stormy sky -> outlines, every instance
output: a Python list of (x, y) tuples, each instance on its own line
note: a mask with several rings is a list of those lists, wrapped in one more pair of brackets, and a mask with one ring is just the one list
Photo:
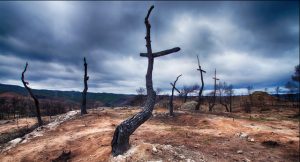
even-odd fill
[(174, 54), (155, 59), (153, 74), (154, 88), (161, 88), (166, 92), (171, 91), (170, 83), (180, 74), (184, 75), (178, 81), (179, 88), (184, 85), (201, 84), (198, 70), (196, 57), (198, 54), (203, 69), (208, 72), (204, 74), (205, 90), (212, 89), (214, 68), (217, 68), (217, 77), (222, 81), (233, 85), (238, 91), (250, 85), (257, 89), (272, 88), (276, 86), (284, 86), (294, 72), (294, 68), (299, 62), (299, 2), (295, 1), (257, 2), (225, 2), (219, 1), (211, 2), (205, 1), (177, 2), (65, 2), (52, 1), (48, 2), (0, 2), (0, 83), (21, 85), (20, 76), (26, 62), (30, 63), (25, 78), (30, 82), (29, 86), (38, 89), (73, 90), (83, 91), (83, 57), (88, 58), (89, 92), (104, 92), (133, 94), (138, 87), (145, 87), (145, 77), (147, 66), (147, 59), (139, 56), (139, 52), (146, 52), (145, 31), (144, 18), (150, 5), (155, 6), (150, 18), (153, 53), (159, 51), (179, 46), (182, 50)]

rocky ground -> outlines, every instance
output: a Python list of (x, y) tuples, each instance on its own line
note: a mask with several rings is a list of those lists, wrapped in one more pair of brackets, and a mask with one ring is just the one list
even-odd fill
[[(140, 108), (123, 108), (90, 110), (88, 115), (80, 116), (78, 111), (71, 111), (65, 114), (58, 116), (48, 124), (35, 130), (21, 138), (15, 139), (1, 146), (0, 162), (37, 161), (51, 161), (58, 158), (63, 152), (68, 153), (65, 158), (71, 161), (80, 161), (84, 162), (89, 161), (160, 161), (227, 161), (299, 161), (299, 118), (292, 118), (293, 115), (297, 114), (297, 109), (272, 110), (261, 112), (253, 112), (251, 115), (243, 113), (218, 113), (196, 112), (189, 110), (177, 110), (174, 117), (169, 117), (166, 113), (166, 109), (160, 108), (156, 108), (151, 119), (138, 128), (130, 138), (131, 148), (123, 155), (112, 157), (110, 144), (115, 127), (122, 121), (140, 110)], [(1, 134), (9, 129), (16, 126), (10, 122), (5, 122), (0, 125)], [(26, 119), (34, 123), (33, 119)]]

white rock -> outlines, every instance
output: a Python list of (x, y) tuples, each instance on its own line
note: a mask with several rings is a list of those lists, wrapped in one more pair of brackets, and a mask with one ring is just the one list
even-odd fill
[(248, 134), (246, 133), (242, 133), (244, 132), (240, 133), (239, 137), (242, 138), (247, 138), (248, 136)]
[(158, 152), (157, 148), (154, 146), (153, 145), (152, 151), (156, 153)]
[(22, 138), (17, 138), (15, 139), (10, 141), (9, 143), (13, 145), (15, 145), (21, 142), (22, 140)]
[(179, 154), (179, 158), (184, 159), (185, 159), (185, 156), (181, 154)]
[(238, 150), (237, 152), (238, 154), (242, 154), (244, 152), (242, 150)]
[(254, 142), (255, 141), (254, 138), (247, 139), (251, 142)]

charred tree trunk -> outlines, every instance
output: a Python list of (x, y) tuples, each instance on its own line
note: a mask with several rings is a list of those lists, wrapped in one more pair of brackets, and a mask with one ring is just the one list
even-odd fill
[[(129, 138), (132, 133), (142, 124), (146, 121), (152, 116), (152, 112), (155, 104), (156, 94), (154, 90), (153, 89), (152, 74), (153, 68), (154, 58), (157, 57), (169, 54), (180, 50), (180, 48), (175, 48), (168, 50), (156, 53), (152, 53), (150, 34), (150, 30), (151, 26), (148, 20), (149, 17), (152, 10), (153, 10), (154, 6), (151, 6), (148, 12), (144, 22), (146, 27), (146, 44), (147, 50), (148, 66), (146, 76), (146, 81), (147, 97), (144, 109), (132, 117), (124, 121), (119, 125), (116, 127), (111, 144), (112, 148), (112, 155), (115, 156), (122, 154), (128, 150), (129, 148)], [(143, 56), (142, 52), (139, 56)]]
[(33, 94), (31, 89), (26, 85), (30, 84), (24, 80), (24, 75), (27, 69), (28, 64), (26, 61), (26, 63), (23, 73), (22, 71), (22, 75), (21, 79), (24, 86), (29, 93), (31, 97), (34, 101), (36, 109), (36, 114), (38, 122), (38, 125), (41, 126), (43, 125), (43, 122), (41, 118), (40, 110), (39, 106), (39, 102), (36, 96)]
[(200, 71), (201, 81), (201, 86), (198, 97), (198, 100), (195, 110), (199, 110), (202, 102), (202, 94), (204, 86), (203, 73), (203, 72), (206, 73), (206, 71), (202, 70), (200, 64), (200, 62), (198, 57), (197, 55), (198, 64), (198, 68), (200, 69), (196, 69)]
[(179, 77), (183, 76), (181, 75), (179, 75), (174, 82), (175, 83), (170, 83), (172, 87), (172, 92), (169, 103), (169, 114), (170, 116), (174, 116), (173, 109), (173, 102), (174, 90), (176, 90), (179, 94), (180, 92), (176, 87), (176, 82), (178, 81)]
[(84, 89), (82, 93), (82, 102), (81, 111), (81, 115), (86, 114), (87, 114), (86, 105), (86, 96), (88, 88), (88, 86), (87, 82), (89, 78), (89, 76), (87, 76), (87, 66), (86, 59), (84, 56), (84, 72), (85, 70), (84, 77)]
[[(230, 112), (230, 111), (227, 104), (225, 103), (221, 100), (220, 99), (220, 104), (224, 106), (226, 110), (226, 112)], [(223, 97), (225, 97), (224, 95)]]
[(188, 97), (188, 93), (185, 93), (184, 98), (184, 103), (186, 103)]
[(217, 89), (216, 81), (219, 80), (216, 76), (216, 68), (215, 71), (215, 77), (213, 77), (214, 81), (214, 88), (213, 99), (212, 104), (209, 105), (209, 111), (211, 112), (214, 106), (215, 106), (216, 98), (216, 87)]
[(230, 95), (229, 98), (229, 112), (232, 112), (232, 95)]

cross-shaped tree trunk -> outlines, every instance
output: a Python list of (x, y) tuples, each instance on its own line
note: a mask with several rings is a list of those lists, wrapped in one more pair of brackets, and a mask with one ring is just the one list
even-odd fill
[(86, 114), (87, 114), (86, 105), (86, 98), (88, 87), (87, 81), (89, 80), (89, 76), (87, 76), (87, 66), (86, 59), (84, 56), (84, 89), (82, 93), (82, 102), (81, 111), (81, 115)]
[(213, 111), (212, 110), (215, 105), (216, 97), (216, 90), (217, 86), (216, 88), (217, 84), (216, 86), (216, 81), (219, 80), (216, 76), (216, 68), (215, 71), (215, 76), (213, 77), (214, 81), (214, 89), (213, 96), (213, 100), (212, 104), (209, 105), (209, 111)]
[(146, 16), (144, 21), (146, 28), (146, 38), (145, 36), (147, 50), (146, 57), (142, 52), (140, 55), (148, 58), (148, 66), (146, 76), (146, 81), (147, 97), (144, 109), (132, 117), (127, 119), (117, 126), (115, 130), (111, 144), (112, 148), (112, 155), (115, 156), (122, 154), (129, 149), (129, 138), (132, 133), (142, 124), (146, 121), (152, 116), (152, 112), (155, 104), (156, 94), (153, 88), (152, 75), (154, 59), (156, 57), (162, 56), (176, 52), (180, 50), (180, 48), (178, 47), (172, 49), (159, 52), (155, 53), (152, 53), (150, 34), (150, 30), (151, 26), (148, 19), (149, 19), (150, 14), (154, 7), (155, 6), (151, 6)]
[(43, 122), (41, 118), (40, 110), (39, 106), (39, 102), (37, 98), (33, 93), (30, 87), (27, 86), (29, 83), (25, 81), (24, 76), (28, 66), (28, 65), (27, 61), (26, 63), (23, 73), (22, 71), (22, 75), (21, 79), (24, 86), (29, 93), (31, 97), (34, 101), (36, 109), (36, 114), (38, 122), (38, 125), (41, 126), (43, 125)]
[(206, 71), (201, 68), (200, 63), (198, 56), (197, 54), (198, 65), (198, 69), (196, 69), (200, 72), (201, 80), (201, 87), (199, 91), (198, 100), (195, 110), (199, 110), (200, 108), (200, 106), (202, 102), (202, 92), (204, 87), (203, 72), (206, 73)]
[(169, 114), (170, 116), (174, 116), (173, 109), (173, 102), (174, 90), (176, 90), (179, 94), (180, 92), (176, 87), (176, 82), (178, 81), (179, 77), (183, 76), (182, 75), (178, 75), (180, 76), (177, 76), (176, 81), (175, 79), (174, 83), (170, 83), (172, 87), (172, 93), (170, 98), (169, 107)]

